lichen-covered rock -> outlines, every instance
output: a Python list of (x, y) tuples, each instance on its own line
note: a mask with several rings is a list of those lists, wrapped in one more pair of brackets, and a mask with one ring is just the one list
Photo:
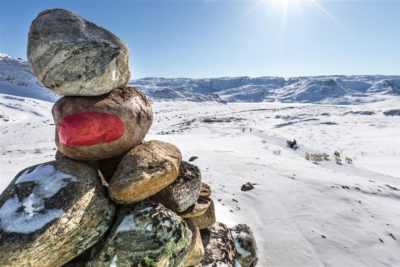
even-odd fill
[(127, 84), (130, 78), (129, 63), (129, 51), (125, 42), (104, 28), (100, 27), (65, 9), (50, 9), (39, 13), (32, 23), (28, 38), (28, 59), (34, 73), (45, 86), (56, 93), (68, 96), (94, 96), (107, 93), (113, 89)]
[(216, 222), (216, 218), (215, 211), (214, 203), (211, 198), (211, 202), (205, 213), (195, 217), (192, 217), (193, 222), (200, 228), (198, 229), (204, 229), (212, 226)]
[(203, 182), (201, 184), (200, 196), (205, 197), (210, 197), (212, 192), (210, 186), (207, 184)]
[(192, 238), (187, 255), (185, 257), (183, 262), (183, 266), (188, 267), (190, 266), (194, 266), (198, 264), (203, 260), (205, 252), (201, 237), (199, 228), (195, 225), (191, 219), (187, 219), (186, 221), (192, 233)]
[(257, 248), (255, 239), (253, 234), (249, 226), (245, 224), (239, 224), (230, 229), (233, 237), (236, 251), (236, 259), (238, 260), (242, 267), (252, 267), (256, 266), (258, 260), (257, 253)]
[(119, 203), (133, 203), (144, 199), (157, 193), (175, 181), (178, 175), (181, 161), (181, 153), (174, 145), (159, 141), (149, 141), (135, 147), (131, 150), (123, 157), (114, 174), (109, 184), (109, 194), (112, 200)]
[(183, 218), (192, 218), (197, 217), (204, 214), (208, 209), (210, 206), (212, 202), (212, 199), (207, 197), (202, 197), (200, 196), (195, 203), (186, 210), (183, 212), (178, 214)]
[(158, 193), (154, 196), (154, 200), (161, 203), (168, 208), (174, 211), (179, 212), (183, 212), (196, 202), (198, 198), (200, 193), (201, 181), (201, 175), (200, 171), (198, 167), (192, 164), (182, 161), (180, 167), (179, 174), (176, 180), (170, 185)]
[(123, 266), (153, 266), (157, 267), (174, 266), (181, 266), (184, 258), (187, 253), (192, 237), (191, 232), (184, 220), (171, 211), (160, 204), (147, 202), (143, 202), (133, 206), (126, 206), (119, 212), (117, 220), (106, 241), (103, 247), (93, 260), (87, 264), (88, 267)]
[(203, 243), (205, 250), (205, 256), (202, 262), (195, 267), (212, 267), (216, 266), (233, 267), (235, 266), (235, 250), (233, 238), (229, 228), (225, 225), (218, 222), (209, 228), (201, 230), (201, 234)]
[(113, 205), (107, 198), (98, 178), (96, 170), (86, 164), (70, 160), (56, 160), (27, 168), (20, 172), (0, 196), (0, 266), (61, 266), (82, 253), (98, 241), (108, 229), (112, 222), (115, 210)]
[(109, 158), (125, 153), (133, 147), (141, 142), (151, 126), (153, 117), (151, 105), (145, 95), (138, 89), (131, 87), (121, 87), (115, 89), (109, 93), (104, 95), (93, 97), (64, 97), (58, 100), (53, 107), (52, 112), (56, 127), (55, 141), (58, 148), (63, 154), (70, 158), (78, 160), (97, 160)]

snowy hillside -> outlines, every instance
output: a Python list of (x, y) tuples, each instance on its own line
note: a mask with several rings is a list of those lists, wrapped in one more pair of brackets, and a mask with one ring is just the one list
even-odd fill
[(31, 71), (28, 63), (20, 59), (14, 58), (10, 56), (0, 52), (0, 93), (4, 94), (8, 94), (16, 96), (24, 96), (46, 101), (53, 101), (57, 99), (57, 97), (49, 91), (43, 87), (43, 86), (34, 76)]
[(185, 100), (198, 101), (207, 100), (233, 102), (277, 102), (292, 103), (296, 102), (307, 103), (355, 104), (372, 102), (386, 100), (400, 95), (400, 76), (323, 76), (319, 77), (296, 77), (292, 78), (266, 77), (251, 78), (247, 77), (200, 79), (196, 79), (180, 78), (176, 79), (160, 78), (145, 78), (132, 81), (131, 84), (135, 85), (143, 89), (146, 93), (154, 99), (163, 100)]
[[(140, 88), (154, 100), (176, 100), (185, 101), (248, 102), (319, 103), (342, 104), (348, 104), (367, 103), (392, 99), (400, 94), (400, 76), (323, 76), (319, 77), (294, 77), (290, 78), (274, 77), (260, 77), (256, 78), (244, 77), (198, 79), (182, 78), (145, 78), (131, 81), (130, 84)], [(47, 101), (54, 101), (57, 97), (43, 87), (41, 83), (34, 77), (27, 63), (19, 59), (0, 53), (0, 93), (9, 94), (16, 96), (26, 96)]]

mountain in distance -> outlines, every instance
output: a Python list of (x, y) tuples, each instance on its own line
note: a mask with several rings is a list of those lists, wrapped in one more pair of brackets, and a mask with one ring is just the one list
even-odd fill
[[(281, 77), (231, 77), (195, 79), (187, 78), (160, 78), (154, 77), (132, 80), (129, 84), (141, 88), (152, 100), (199, 101), (231, 102), (281, 102), (290, 103), (295, 102), (306, 103), (353, 104), (375, 102), (389, 99), (400, 95), (400, 76), (366, 75), (355, 75), (349, 76), (335, 75), (333, 76), (298, 77), (285, 78)], [(0, 52), (0, 94), (5, 94), (32, 98), (52, 102), (60, 98), (42, 86), (33, 74), (28, 63), (19, 59)]]
[(209, 101), (240, 102), (282, 102), (289, 103), (293, 102), (308, 103), (351, 104), (374, 102), (388, 99), (400, 95), (400, 76), (366, 75), (357, 76), (355, 75), (349, 76), (337, 75), (335, 76), (295, 77), (288, 78), (278, 77), (259, 77), (255, 78), (245, 77), (207, 78), (201, 79), (179, 78), (146, 78), (134, 80), (129, 83), (140, 88), (153, 99), (174, 100)]

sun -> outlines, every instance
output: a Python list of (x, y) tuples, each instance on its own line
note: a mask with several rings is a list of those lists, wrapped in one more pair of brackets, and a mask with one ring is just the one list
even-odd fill
[(282, 20), (283, 30), (285, 30), (287, 22), (289, 18), (289, 9), (290, 11), (291, 15), (297, 13), (307, 13), (309, 14), (314, 13), (318, 14), (323, 18), (329, 20), (337, 25), (338, 27), (347, 32), (349, 31), (338, 19), (325, 8), (320, 0), (258, 0), (252, 10), (259, 8), (260, 6), (265, 8), (267, 10), (266, 15), (268, 16), (274, 13), (279, 13)]

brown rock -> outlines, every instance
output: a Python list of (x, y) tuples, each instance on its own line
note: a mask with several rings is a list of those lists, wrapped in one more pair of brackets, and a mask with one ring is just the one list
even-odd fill
[(210, 186), (207, 184), (203, 182), (201, 184), (200, 196), (205, 197), (210, 197), (212, 192)]
[(189, 163), (182, 161), (180, 167), (180, 171), (178, 176), (176, 180), (170, 185), (155, 195), (154, 195), (153, 199), (158, 202), (170, 209), (177, 212), (183, 212), (196, 202), (198, 198), (200, 193), (201, 179), (201, 175), (200, 171), (198, 167)]
[(152, 111), (151, 104), (143, 93), (137, 89), (132, 87), (121, 87), (113, 90), (109, 93), (104, 95), (93, 97), (64, 97), (58, 100), (53, 107), (52, 112), (56, 126), (55, 142), (60, 151), (65, 155), (70, 158), (78, 160), (96, 160), (110, 158), (122, 154), (141, 142), (152, 124)]
[(253, 184), (249, 182), (244, 184), (243, 184), (241, 188), (241, 191), (247, 191), (251, 190), (255, 188)]
[(56, 160), (27, 168), (19, 173), (0, 197), (0, 266), (61, 266), (78, 256), (101, 239), (112, 223), (115, 209), (111, 202), (107, 199), (104, 190), (99, 181), (96, 170), (86, 164), (70, 160)]
[(214, 203), (211, 199), (210, 207), (209, 205), (208, 209), (202, 215), (195, 217), (192, 218), (193, 222), (200, 228), (198, 229), (204, 229), (210, 227), (215, 224), (216, 220)]
[(195, 160), (199, 158), (197, 156), (193, 156), (191, 157), (190, 157), (188, 161), (191, 162), (195, 161)]
[(218, 266), (235, 267), (235, 250), (233, 238), (228, 226), (218, 222), (211, 227), (203, 230), (201, 230), (201, 234), (203, 243), (205, 250), (205, 256), (202, 262), (195, 267), (210, 266)]
[(203, 197), (199, 197), (196, 202), (195, 204), (194, 204), (185, 211), (179, 214), (182, 218), (190, 218), (197, 217), (205, 213), (210, 206), (212, 202), (213, 201), (209, 198)]
[(119, 203), (133, 203), (144, 199), (157, 193), (175, 181), (178, 175), (181, 161), (181, 153), (174, 145), (159, 141), (149, 141), (135, 147), (124, 156), (117, 168), (109, 184), (109, 194), (112, 200)]
[(185, 258), (184, 259), (183, 265), (186, 267), (193, 266), (198, 264), (203, 260), (205, 252), (200, 233), (199, 229), (191, 219), (187, 219), (186, 221), (190, 230), (191, 230), (192, 234), (192, 240), (187, 254)]

